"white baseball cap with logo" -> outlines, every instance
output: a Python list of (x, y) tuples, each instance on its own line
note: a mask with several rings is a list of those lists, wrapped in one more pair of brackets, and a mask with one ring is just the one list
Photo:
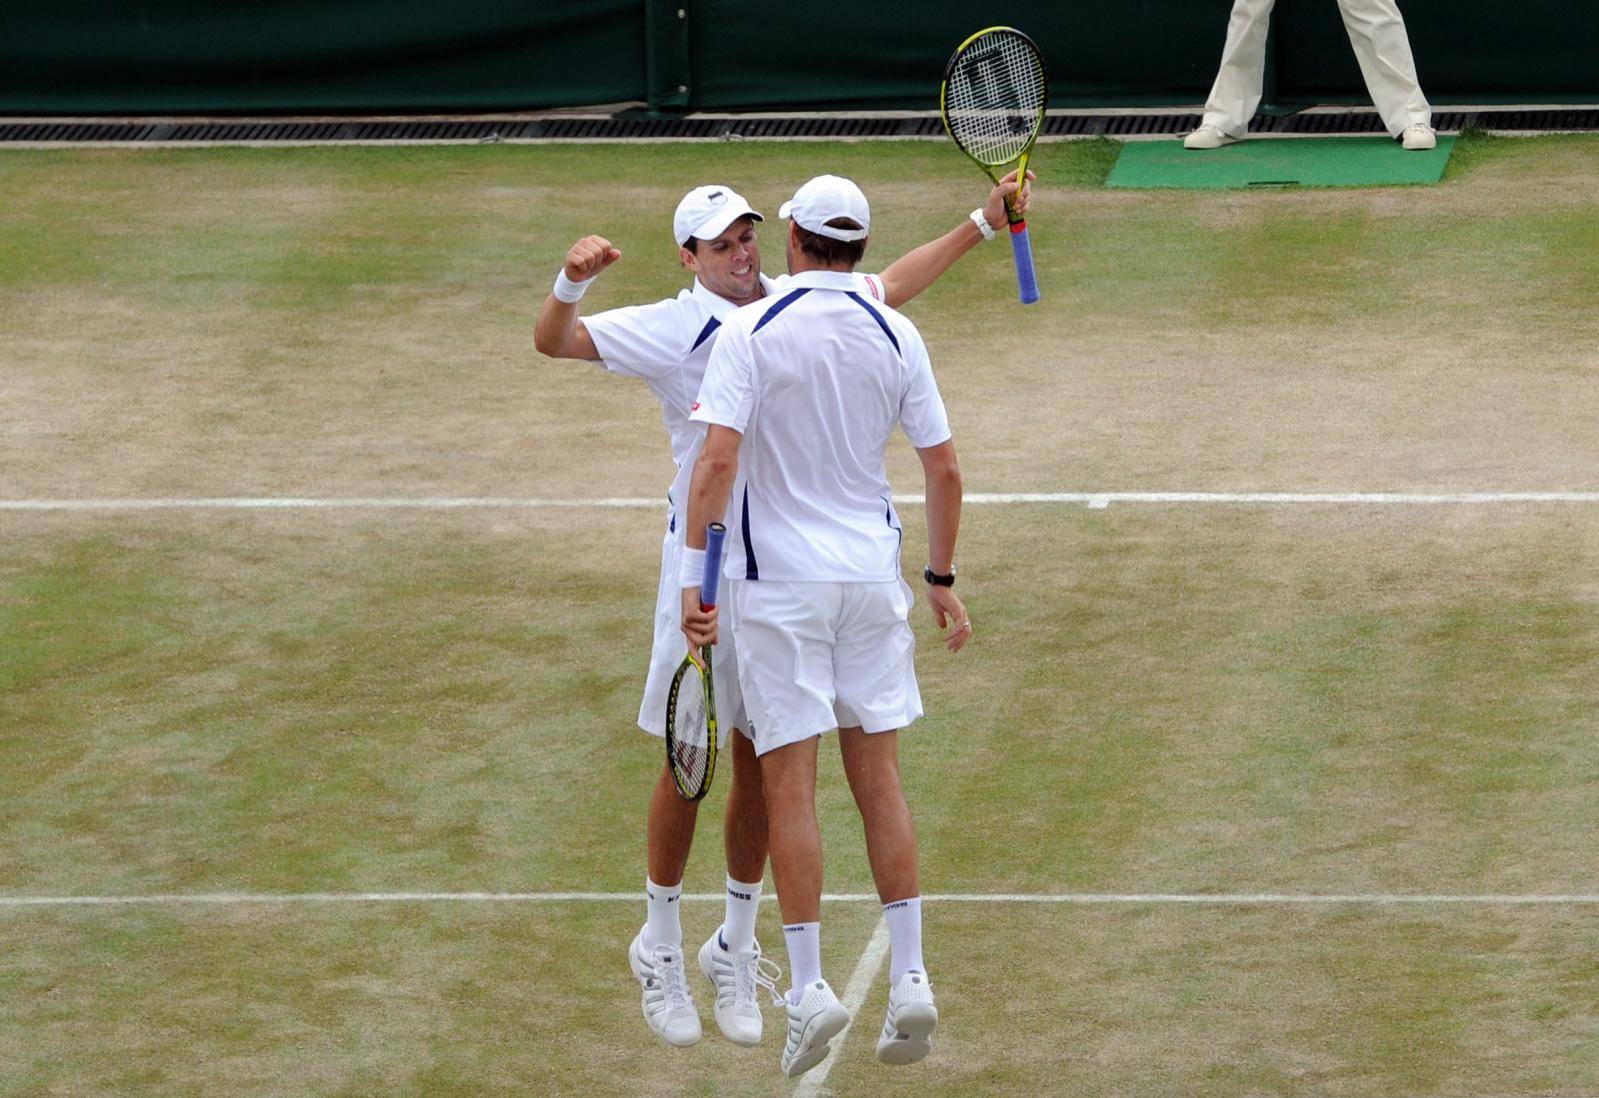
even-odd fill
[[(868, 237), (870, 215), (866, 196), (855, 183), (845, 178), (832, 175), (823, 175), (814, 178), (802, 185), (792, 199), (780, 206), (779, 217), (786, 220), (791, 218), (805, 230), (847, 243)], [(827, 222), (840, 218), (851, 219), (862, 226), (857, 230), (827, 226)]]
[(686, 245), (690, 237), (713, 241), (740, 217), (748, 216), (758, 222), (765, 219), (750, 206), (742, 196), (728, 187), (720, 185), (707, 185), (693, 189), (680, 201), (675, 212), (673, 226), (675, 239), (680, 246)]

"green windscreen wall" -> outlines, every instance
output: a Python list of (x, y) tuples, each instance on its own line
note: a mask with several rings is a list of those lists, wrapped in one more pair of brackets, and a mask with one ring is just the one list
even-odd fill
[[(1109, 5), (1072, 0), (1018, 0), (1002, 12), (970, 2), (659, 0), (453, 0), (0, 0), (0, 114), (491, 111), (641, 102), (654, 111), (790, 109), (932, 109), (945, 59), (960, 39), (999, 18), (1034, 35), (1045, 52), (1057, 107), (1197, 103), (1209, 88), (1224, 37), (1230, 0), (1129, 0)], [(1590, 102), (1599, 100), (1599, 0), (1402, 0), (1424, 89), (1437, 102)], [(1364, 100), (1364, 90), (1333, 0), (1280, 0), (1274, 19), (1273, 88), (1282, 103)]]
[(500, 0), (0, 0), (0, 112), (107, 113), (326, 111), (473, 111), (611, 103), (646, 99), (644, 0), (576, 0), (563, 4)]

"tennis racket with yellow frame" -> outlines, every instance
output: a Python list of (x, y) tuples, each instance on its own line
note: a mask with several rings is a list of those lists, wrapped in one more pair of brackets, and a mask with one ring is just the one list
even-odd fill
[[(1049, 96), (1048, 74), (1041, 54), (1033, 40), (1015, 28), (1000, 26), (983, 29), (961, 43), (947, 64), (940, 92), (941, 112), (946, 129), (960, 150), (976, 162), (997, 185), (1007, 165), (1015, 163), (1018, 181), (1025, 181), (1028, 160), (1043, 124)], [(1033, 304), (1040, 299), (1026, 221), (1018, 214), (1011, 199), (1007, 199), (1007, 212), (1022, 304)]]
[[(698, 801), (706, 795), (713, 780), (718, 748), (718, 730), (713, 683), (713, 647), (707, 644), (701, 647), (698, 660), (687, 654), (674, 674), (668, 693), (665, 740), (668, 764), (679, 794), (687, 800)], [(707, 546), (701, 588), (701, 607), (707, 611), (716, 605), (724, 540), (726, 531), (722, 523), (710, 523), (707, 528)]]

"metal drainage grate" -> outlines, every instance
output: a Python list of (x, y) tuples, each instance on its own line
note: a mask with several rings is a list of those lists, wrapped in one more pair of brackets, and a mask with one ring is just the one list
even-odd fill
[[(717, 140), (805, 138), (922, 138), (943, 136), (942, 122), (935, 116), (912, 117), (795, 115), (708, 118), (568, 117), (527, 120), (398, 120), (376, 121), (237, 120), (217, 119), (178, 122), (0, 121), (0, 143), (79, 144), (161, 142), (483, 142), (533, 140)], [(1509, 108), (1496, 110), (1435, 112), (1434, 125), (1441, 130), (1459, 130), (1473, 123), (1498, 132), (1599, 131), (1599, 108)], [(1197, 127), (1199, 114), (1153, 111), (1144, 113), (1052, 115), (1046, 119), (1042, 134), (1054, 137), (1137, 137), (1179, 135)], [(1290, 134), (1359, 134), (1384, 132), (1379, 117), (1370, 109), (1327, 113), (1303, 113), (1286, 116), (1258, 116), (1250, 122), (1250, 132)]]

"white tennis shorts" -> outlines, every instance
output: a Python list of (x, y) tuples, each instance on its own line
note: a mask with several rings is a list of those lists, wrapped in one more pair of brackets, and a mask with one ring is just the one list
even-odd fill
[[(681, 593), (678, 562), (682, 544), (681, 535), (668, 531), (663, 539), (652, 651), (638, 722), (642, 730), (664, 738), (666, 707), (672, 679), (688, 650), (687, 642), (681, 631)], [(747, 730), (748, 724), (739, 678), (732, 621), (736, 614), (732, 606), (734, 590), (739, 584), (724, 577), (719, 592), (719, 639), (713, 650), (712, 667), (718, 725), (718, 748), (724, 747), (729, 729)]]
[(914, 667), (915, 640), (908, 619), (914, 595), (902, 580), (866, 583), (758, 581), (739, 582), (727, 601), (737, 606), (733, 630), (738, 648), (743, 697), (758, 755), (842, 727), (862, 727), (868, 734), (906, 727), (924, 713)]

